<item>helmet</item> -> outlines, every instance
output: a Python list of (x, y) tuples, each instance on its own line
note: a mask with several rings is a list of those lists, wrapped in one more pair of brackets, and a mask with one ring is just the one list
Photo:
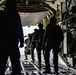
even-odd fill
[(50, 19), (50, 23), (56, 23), (57, 21), (56, 17), (54, 16)]
[(42, 29), (43, 28), (43, 24), (39, 23), (38, 27), (40, 28), (38, 29)]

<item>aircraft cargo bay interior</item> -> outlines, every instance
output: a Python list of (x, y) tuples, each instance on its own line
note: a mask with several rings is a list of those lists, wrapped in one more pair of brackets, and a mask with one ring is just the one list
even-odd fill
[[(18, 45), (19, 48), (20, 54), (20, 65), (21, 75), (76, 75), (76, 0), (16, 0), (17, 4), (16, 9), (19, 15), (20, 15), (23, 32), (24, 41), (24, 45), (21, 49)], [(9, 56), (8, 59), (5, 69), (5, 75), (15, 75), (13, 74), (12, 73), (12, 66), (11, 61)], [(0, 0), (0, 11), (2, 11), (6, 12), (5, 9), (6, 8), (5, 3), (8, 1), (13, 1), (11, 0)], [(61, 39), (59, 33), (61, 33), (61, 31), (60, 30), (58, 34), (57, 32), (58, 32), (57, 28), (54, 27), (54, 30), (52, 24), (54, 24), (56, 22), (56, 26), (60, 26), (58, 27), (62, 30), (63, 36), (63, 38)], [(44, 30), (44, 32), (42, 31), (41, 32), (39, 31), (40, 27), (38, 26), (43, 25), (42, 29)], [(58, 40), (58, 39), (61, 40), (61, 41), (59, 45)], [(58, 49), (58, 52), (54, 50), (54, 49)], [(58, 57), (56, 56), (56, 52), (57, 52)], [(53, 16), (55, 18), (52, 20)], [(0, 15), (0, 19), (1, 21), (1, 17)], [(59, 47), (59, 48), (57, 47), (58, 45)], [(54, 33), (56, 32), (57, 34)], [(41, 33), (43, 32), (43, 34)], [(54, 48), (53, 46), (54, 44)], [(1, 70), (1, 66), (0, 68)], [(55, 19), (56, 17), (56, 20)], [(51, 39), (53, 40), (50, 40)], [(51, 43), (52, 42), (54, 43)], [(20, 46), (20, 43), (19, 44)], [(41, 51), (38, 51), (39, 50)]]

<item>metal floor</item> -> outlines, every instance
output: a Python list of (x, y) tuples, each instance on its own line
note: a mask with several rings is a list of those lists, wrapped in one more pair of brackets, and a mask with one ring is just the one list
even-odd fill
[[(41, 70), (37, 67), (37, 63), (36, 61), (34, 65), (31, 61), (25, 60), (23, 61), (21, 61), (21, 71), (22, 75), (55, 75), (53, 67), (53, 66), (52, 62), (50, 66), (51, 70), (51, 73), (49, 74), (45, 74), (42, 72), (46, 70), (43, 69), (45, 66), (44, 62), (42, 62), (42, 66)], [(72, 68), (70, 68), (66, 66), (59, 64), (59, 75), (76, 75), (76, 70), (75, 70)], [(12, 72), (10, 68), (11, 67), (6, 68), (8, 69), (5, 74), (6, 75), (11, 75), (11, 71)]]
[[(45, 66), (44, 59), (43, 59), (43, 55), (41, 56), (43, 60), (42, 60), (41, 65), (41, 69), (40, 69), (36, 66), (38, 66), (37, 56), (36, 55), (38, 54), (35, 53), (35, 62), (34, 64), (31, 60), (30, 61), (31, 57), (28, 57), (28, 61), (27, 59), (26, 61), (24, 55), (22, 55), (21, 59), (22, 57), (21, 62), (21, 71), (22, 75), (55, 75), (55, 74), (52, 61), (53, 61), (51, 58), (52, 56), (50, 58), (50, 63), (51, 73), (49, 74), (45, 74), (42, 72), (46, 70), (44, 70)], [(58, 66), (59, 68), (59, 72), (58, 70), (59, 74), (60, 75), (76, 75), (76, 69), (71, 68), (66, 66), (67, 65), (62, 64), (65, 63), (61, 61), (61, 60), (59, 55), (60, 62)], [(11, 63), (10, 62), (8, 63), (9, 65), (9, 67), (7, 67), (5, 74), (6, 75), (11, 75), (12, 72), (11, 67)], [(53, 54), (49, 54), (51, 55)], [(7, 66), (8, 66), (8, 65), (7, 65)]]

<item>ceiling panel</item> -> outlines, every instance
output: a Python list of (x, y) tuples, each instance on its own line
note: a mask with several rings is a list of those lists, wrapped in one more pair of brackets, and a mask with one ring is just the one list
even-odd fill
[(30, 25), (35, 25), (39, 23), (49, 12), (50, 11), (45, 11), (41, 12), (29, 13), (19, 12), (19, 13), (21, 17), (21, 21), (23, 26)]

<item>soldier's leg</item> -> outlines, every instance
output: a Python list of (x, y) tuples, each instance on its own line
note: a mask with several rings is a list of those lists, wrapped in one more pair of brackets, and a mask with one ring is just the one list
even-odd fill
[(49, 71), (50, 73), (50, 64), (49, 60), (50, 56), (50, 50), (46, 49), (45, 52), (44, 56), (45, 60), (45, 67), (46, 71)]
[(51, 40), (47, 41), (47, 44), (45, 48), (45, 52), (44, 56), (45, 60), (45, 67), (47, 72), (49, 73), (50, 71), (50, 60), (49, 62), (50, 55), (50, 51), (52, 48), (52, 46), (50, 41)]
[(40, 70), (41, 68), (41, 49), (38, 45), (36, 49), (37, 49), (37, 53), (39, 66)]
[(34, 59), (35, 61), (34, 56), (34, 51), (35, 47), (32, 47), (31, 53), (31, 57), (34, 64)]
[(12, 69), (13, 73), (12, 71), (13, 75), (21, 75), (21, 71), (20, 60), (20, 53), (18, 48), (13, 48), (10, 53), (10, 57), (12, 65)]
[(1, 43), (0, 46), (0, 75), (5, 75), (6, 65), (8, 57), (8, 53), (7, 49), (8, 51), (7, 44), (6, 43), (2, 43), (0, 42)]
[[(7, 56), (3, 56), (4, 54), (1, 56), (0, 54), (0, 75), (5, 75), (6, 65), (8, 57)], [(7, 57), (7, 58), (6, 59), (6, 57)]]
[(54, 48), (53, 51), (53, 60), (55, 73), (58, 75), (58, 53), (57, 48)]

